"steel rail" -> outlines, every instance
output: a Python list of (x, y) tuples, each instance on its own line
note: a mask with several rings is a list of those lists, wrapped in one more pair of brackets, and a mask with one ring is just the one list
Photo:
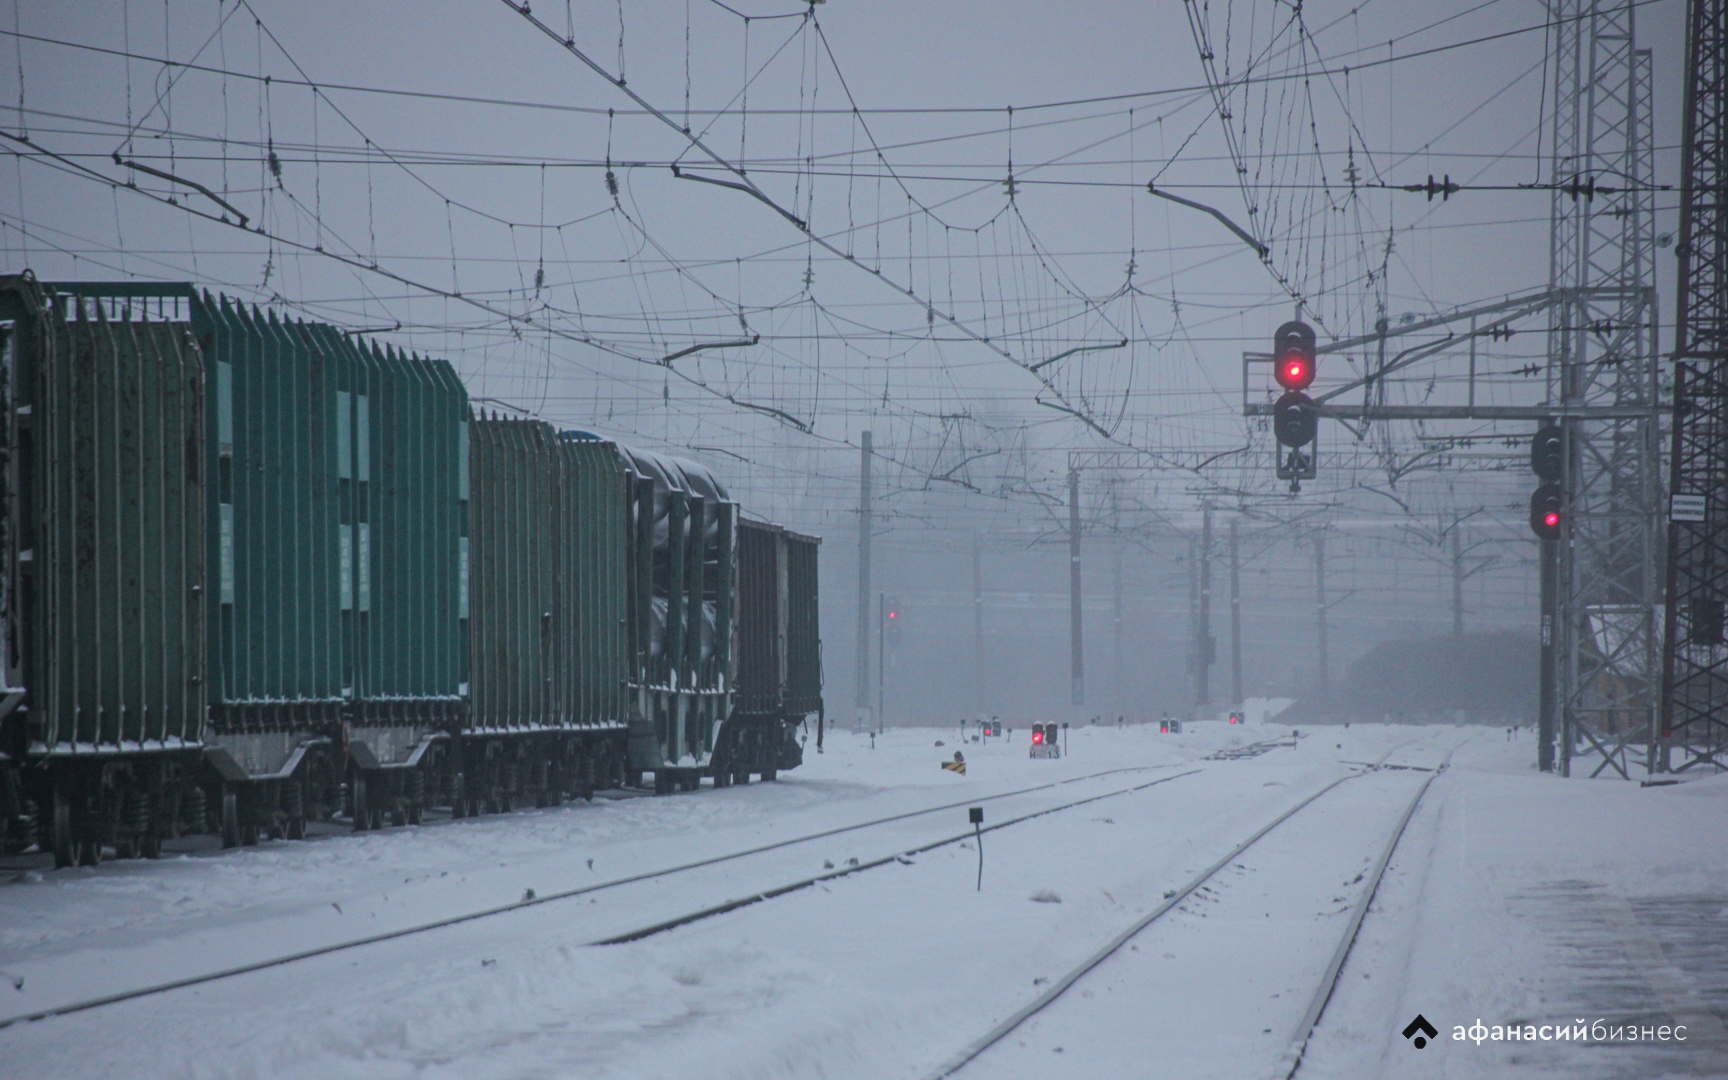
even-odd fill
[(856, 865), (845, 867), (708, 907), (620, 934), (591, 942), (593, 946), (619, 944), (630, 942), (835, 879), (891, 864), (906, 863), (913, 856), (1033, 819), (1121, 795), (1135, 792), (1205, 771), (1200, 768), (1034, 812)]
[(1389, 749), (1369, 768), (1337, 778), (1270, 821), (1176, 891), (1168, 894), (1158, 906), (1117, 935), (1031, 1001), (1017, 1010), (926, 1076), (923, 1080), (945, 1080), (1050, 1004), (1074, 984), (1152, 923), (1170, 911), (1249, 848), (1286, 821), (1341, 784), (1376, 770), (1396, 751), (1416, 740), (1411, 740)]
[(0, 1029), (74, 1013), (276, 967), (337, 952), (367, 946), (657, 878), (665, 877), (795, 845), (955, 808), (1002, 799), (1121, 773), (1180, 767), (1172, 764), (1116, 768), (1000, 793), (887, 816), (694, 861), (505, 904), (221, 969), (0, 1019)]
[(1336, 988), (1337, 982), (1381, 881), (1408, 824), (1430, 785), (1447, 768), (1456, 746), (1437, 767), (1431, 770), (1405, 809), (1378, 858), (1317, 989), (1274, 1075), (1275, 1080), (1291, 1080), (1299, 1069), (1309, 1040)]

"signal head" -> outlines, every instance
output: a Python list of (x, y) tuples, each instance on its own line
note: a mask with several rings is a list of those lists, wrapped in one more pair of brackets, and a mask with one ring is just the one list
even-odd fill
[(1530, 454), (1531, 469), (1544, 481), (1555, 482), (1561, 480), (1564, 467), (1562, 429), (1557, 424), (1547, 424), (1537, 431), (1532, 440)]
[(1563, 490), (1555, 483), (1546, 483), (1535, 490), (1530, 498), (1530, 526), (1534, 534), (1544, 540), (1559, 540), (1561, 533), (1563, 505)]
[(1316, 374), (1316, 337), (1313, 329), (1301, 321), (1291, 321), (1279, 327), (1274, 338), (1274, 378), (1287, 391), (1300, 391), (1312, 384)]
[(1288, 391), (1299, 391), (1305, 389), (1313, 383), (1315, 373), (1313, 357), (1296, 352), (1290, 352), (1279, 356), (1276, 363), (1275, 378), (1279, 385)]
[(1280, 444), (1294, 448), (1305, 446), (1315, 438), (1317, 427), (1317, 416), (1311, 399), (1299, 391), (1291, 390), (1280, 397), (1274, 406), (1274, 434)]

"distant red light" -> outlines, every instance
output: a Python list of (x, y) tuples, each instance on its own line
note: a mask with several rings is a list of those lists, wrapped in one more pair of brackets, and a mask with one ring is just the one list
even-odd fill
[(1544, 523), (1549, 527), (1557, 527), (1560, 520), (1560, 516), (1557, 512), (1549, 511), (1544, 518)]
[(1034, 730), (1032, 734), (1032, 742), (1035, 744), (1041, 744), (1044, 740), (1044, 736), (1042, 730)]

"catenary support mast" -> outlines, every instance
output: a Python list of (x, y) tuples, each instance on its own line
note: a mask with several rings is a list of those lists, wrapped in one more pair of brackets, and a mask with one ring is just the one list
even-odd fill
[(1728, 597), (1728, 110), (1725, 106), (1725, 85), (1728, 81), (1728, 0), (1691, 0), (1688, 11), (1675, 344), (1674, 422), (1669, 477), (1674, 500), (1670, 510), (1658, 769), (1686, 770), (1698, 766), (1728, 767), (1728, 646), (1725, 642), (1724, 605)]
[(1554, 88), (1550, 279), (1561, 295), (1550, 311), (1548, 401), (1563, 407), (1564, 507), (1555, 597), (1558, 768), (1569, 776), (1575, 754), (1583, 756), (1595, 776), (1608, 768), (1629, 779), (1628, 752), (1645, 748), (1652, 764), (1659, 683), (1657, 618), (1661, 488), (1658, 424), (1650, 52), (1635, 45), (1634, 3), (1629, 0), (1552, 0)]
[(870, 724), (871, 697), (870, 693), (871, 575), (871, 544), (873, 528), (872, 467), (873, 444), (871, 430), (861, 433), (860, 454), (860, 475), (857, 620), (856, 685), (857, 726), (861, 729)]

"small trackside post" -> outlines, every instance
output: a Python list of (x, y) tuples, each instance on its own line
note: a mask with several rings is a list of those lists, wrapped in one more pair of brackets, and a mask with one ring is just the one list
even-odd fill
[(983, 861), (981, 830), (981, 824), (983, 820), (983, 809), (980, 805), (969, 808), (969, 820), (974, 826), (975, 836), (978, 852), (978, 867), (976, 891), (981, 892)]

